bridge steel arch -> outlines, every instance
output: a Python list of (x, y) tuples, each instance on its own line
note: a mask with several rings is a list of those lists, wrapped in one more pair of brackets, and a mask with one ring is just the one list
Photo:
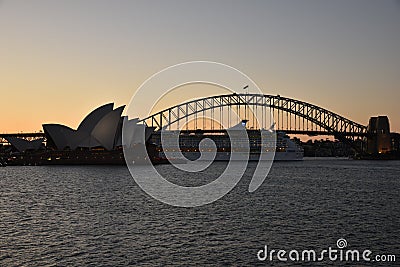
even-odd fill
[[(223, 107), (235, 107), (239, 109), (242, 106), (247, 107), (252, 106), (253, 110), (262, 106), (265, 110), (269, 109), (268, 114), (278, 114), (274, 116), (276, 126), (275, 129), (298, 134), (321, 134), (332, 135), (342, 141), (349, 141), (353, 140), (357, 137), (362, 137), (367, 135), (367, 126), (362, 125), (333, 112), (318, 106), (306, 102), (277, 95), (249, 94), (235, 94), (220, 95), (201, 98), (182, 103), (165, 109), (138, 121), (147, 124), (145, 125), (156, 127), (156, 130), (167, 128), (176, 123), (183, 120), (187, 121), (189, 117), (198, 115), (207, 111), (212, 111), (218, 109), (222, 110)], [(286, 127), (284, 127), (284, 120), (285, 114), (287, 120)], [(294, 120), (294, 131), (293, 129), (292, 116)], [(317, 128), (321, 129), (318, 132)]]

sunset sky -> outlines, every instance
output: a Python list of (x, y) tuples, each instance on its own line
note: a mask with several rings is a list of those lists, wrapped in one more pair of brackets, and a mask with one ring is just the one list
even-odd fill
[(355, 121), (366, 125), (370, 116), (389, 115), (392, 131), (400, 132), (399, 102), (400, 98), (400, 1), (389, 0), (273, 1), (214, 1), (133, 1), (69, 0), (63, 1), (25, 0), (0, 0), (0, 87), (1, 91), (0, 118), (0, 133), (40, 131), (42, 123), (61, 123), (75, 128), (84, 116), (93, 109), (105, 103), (114, 102), (118, 105), (128, 104), (135, 90), (150, 76), (168, 66), (192, 60), (206, 60), (220, 62), (234, 67), (245, 73), (257, 83), (266, 94), (277, 94), (306, 101), (328, 109)]

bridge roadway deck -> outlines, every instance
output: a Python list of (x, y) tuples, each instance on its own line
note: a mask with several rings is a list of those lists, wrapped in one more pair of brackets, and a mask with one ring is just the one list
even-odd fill
[[(45, 134), (41, 132), (36, 132), (38, 133), (18, 133), (0, 134), (0, 143), (8, 143), (5, 139), (5, 137), (14, 137), (30, 139), (43, 138), (45, 138)], [(293, 130), (289, 129), (287, 130), (278, 130), (284, 132), (287, 134), (306, 135), (312, 136), (325, 135), (332, 135), (334, 134), (326, 131), (317, 131), (311, 130), (307, 131), (299, 130)], [(188, 133), (186, 134), (195, 133), (222, 133), (227, 131), (225, 130), (181, 130), (182, 133)], [(364, 137), (368, 135), (365, 133), (341, 133), (345, 136), (353, 136)]]

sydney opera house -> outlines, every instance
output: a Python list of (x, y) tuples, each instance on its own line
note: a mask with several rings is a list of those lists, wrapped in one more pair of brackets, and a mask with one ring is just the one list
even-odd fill
[[(43, 149), (43, 153), (38, 153), (34, 154), (36, 158), (28, 160), (31, 162), (38, 162), (38, 164), (43, 164), (43, 160), (48, 161), (55, 161), (67, 163), (73, 163), (74, 159), (82, 163), (82, 158), (88, 159), (88, 163), (123, 163), (122, 146), (122, 128), (124, 123), (128, 130), (127, 132), (132, 133), (132, 136), (128, 136), (129, 146), (134, 144), (143, 142), (143, 134), (145, 134), (145, 140), (149, 139), (154, 129), (138, 123), (138, 119), (128, 120), (127, 116), (121, 116), (125, 106), (121, 106), (114, 109), (114, 103), (109, 103), (97, 108), (86, 116), (75, 130), (67, 126), (59, 124), (43, 124), (44, 138), (42, 138), (31, 141), (15, 137), (6, 137), (7, 141), (19, 152), (35, 151), (39, 152)], [(46, 146), (43, 145), (46, 139)], [(99, 161), (95, 160), (102, 159)]]
[(44, 124), (43, 129), (47, 139), (47, 146), (56, 148), (58, 150), (74, 150), (78, 148), (89, 148), (102, 147), (107, 150), (111, 150), (122, 145), (122, 129), (123, 117), (121, 117), (124, 107), (122, 106), (114, 109), (114, 104), (110, 103), (102, 106), (93, 111), (85, 117), (76, 130), (64, 125), (56, 124)]

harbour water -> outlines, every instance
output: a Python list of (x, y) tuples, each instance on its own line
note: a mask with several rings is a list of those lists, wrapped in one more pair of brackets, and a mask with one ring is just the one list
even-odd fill
[[(193, 208), (172, 207), (155, 200), (142, 191), (130, 176), (126, 166), (66, 166), (10, 167), (0, 168), (0, 266), (119, 266), (218, 265), (248, 266), (261, 265), (281, 265), (278, 261), (261, 263), (257, 258), (257, 252), (266, 245), (272, 249), (324, 249), (336, 246), (336, 242), (340, 237), (346, 239), (348, 248), (362, 250), (369, 249), (374, 253), (396, 255), (397, 265), (400, 260), (400, 161), (359, 161), (336, 159), (321, 160), (313, 159), (300, 162), (275, 162), (265, 182), (256, 192), (248, 193), (248, 185), (256, 163), (250, 163), (245, 175), (234, 189), (220, 200), (205, 206)], [(216, 178), (226, 165), (220, 162), (212, 165), (206, 172), (190, 175), (186, 175), (169, 165), (161, 165), (156, 167), (172, 181), (187, 185), (204, 184)], [(346, 263), (327, 261), (323, 264), (342, 265)], [(395, 263), (387, 263), (382, 266), (393, 266)]]

